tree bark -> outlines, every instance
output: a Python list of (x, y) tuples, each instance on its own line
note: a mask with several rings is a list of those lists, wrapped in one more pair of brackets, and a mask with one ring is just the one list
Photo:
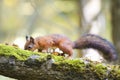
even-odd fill
[[(111, 8), (112, 22), (112, 27), (113, 37), (113, 41), (116, 47), (119, 54), (118, 57), (120, 56), (120, 0), (111, 0)], [(119, 64), (120, 62), (120, 57), (118, 62)]]

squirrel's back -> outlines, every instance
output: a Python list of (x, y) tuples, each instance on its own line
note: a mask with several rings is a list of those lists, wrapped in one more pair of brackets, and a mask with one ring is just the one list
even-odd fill
[(67, 46), (65, 45), (70, 44), (72, 48), (72, 46), (73, 42), (67, 37), (65, 35), (57, 34), (50, 34), (52, 35), (42, 36), (44, 37), (39, 37), (35, 38), (35, 43), (36, 41), (39, 45), (37, 46), (44, 47), (48, 47), (46, 46), (51, 47), (56, 47), (60, 48), (60, 44), (64, 44), (66, 47), (67, 49)]

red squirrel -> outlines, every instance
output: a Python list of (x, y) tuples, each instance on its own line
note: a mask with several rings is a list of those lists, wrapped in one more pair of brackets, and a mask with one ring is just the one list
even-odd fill
[(102, 52), (102, 56), (107, 60), (109, 61), (113, 61), (117, 59), (117, 53), (114, 46), (108, 41), (107, 40), (102, 38), (102, 37), (92, 34), (86, 34), (81, 37), (77, 40), (73, 42), (74, 41), (72, 41), (67, 37), (63, 35), (59, 34), (50, 34), (52, 35), (48, 35), (41, 37), (36, 37), (35, 39), (32, 37), (30, 37), (26, 36), (26, 42), (24, 48), (26, 50), (34, 51), (34, 50), (38, 49), (39, 53), (40, 52), (43, 50), (47, 50), (49, 48), (56, 47), (63, 51), (63, 53), (69, 54), (68, 55), (68, 57), (72, 56), (73, 52), (73, 49), (82, 49), (91, 48), (96, 49)]

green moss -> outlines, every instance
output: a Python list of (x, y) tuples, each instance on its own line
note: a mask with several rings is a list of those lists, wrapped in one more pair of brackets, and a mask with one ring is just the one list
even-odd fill
[(72, 60), (66, 59), (62, 61), (61, 61), (58, 63), (57, 64), (56, 68), (53, 68), (59, 71), (60, 70), (63, 72), (72, 74), (77, 73), (81, 73), (85, 71), (85, 66), (84, 62), (78, 59)]
[(107, 78), (108, 75), (107, 66), (106, 66), (101, 63), (97, 63), (99, 64), (93, 64), (95, 65), (91, 67), (93, 72), (94, 72), (96, 77), (99, 77), (99, 79), (103, 79)]
[(33, 54), (37, 54), (37, 53), (25, 50), (22, 50), (18, 48), (11, 46), (0, 44), (0, 55), (10, 56), (14, 56), (18, 59), (20, 60), (24, 60), (28, 58), (29, 56)]
[[(48, 54), (44, 53), (33, 52), (25, 50), (23, 50), (19, 48), (12, 46), (1, 44), (0, 45), (0, 55), (10, 56), (14, 56), (19, 60), (25, 60), (32, 55), (40, 55), (40, 59), (41, 57), (40, 61), (42, 59), (46, 59), (46, 58)], [(63, 61), (64, 59), (65, 58), (61, 56), (57, 56), (53, 55), (52, 56), (55, 60), (57, 62)]]
[(66, 58), (62, 56), (58, 56), (52, 55), (52, 57), (55, 61), (56, 62), (58, 63), (64, 61), (65, 59)]
[(110, 74), (109, 75), (108, 74), (109, 78), (114, 78), (120, 80), (120, 65), (109, 65), (110, 70)]

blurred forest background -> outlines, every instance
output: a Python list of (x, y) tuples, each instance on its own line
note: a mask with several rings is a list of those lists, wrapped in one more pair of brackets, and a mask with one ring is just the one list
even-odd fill
[(120, 30), (118, 26), (119, 26), (120, 22), (119, 21), (120, 9), (119, 11), (120, 5), (119, 6), (120, 2), (119, 0), (113, 0), (115, 1), (109, 0), (0, 0), (0, 43), (14, 43), (19, 45), (21, 49), (22, 48), (23, 48), (25, 41), (25, 37), (26, 35), (30, 35), (34, 37), (39, 36), (43, 36), (49, 34), (56, 33), (63, 34), (67, 36), (72, 40), (74, 41), (75, 40), (82, 35), (88, 33), (96, 34), (101, 36), (114, 43), (118, 50), (120, 50), (120, 45), (119, 30)]
[(33, 37), (46, 35), (49, 34), (55, 33), (64, 34), (70, 38), (73, 42), (75, 40), (82, 35), (87, 33), (91, 33), (99, 35), (103, 37), (112, 42), (115, 46), (119, 54), (120, 52), (120, 35), (119, 37), (120, 31), (120, 26), (119, 28), (120, 22), (120, 0), (0, 0), (0, 43), (13, 43), (18, 44), (22, 49), (25, 42), (25, 36), (28, 35), (32, 35)]

